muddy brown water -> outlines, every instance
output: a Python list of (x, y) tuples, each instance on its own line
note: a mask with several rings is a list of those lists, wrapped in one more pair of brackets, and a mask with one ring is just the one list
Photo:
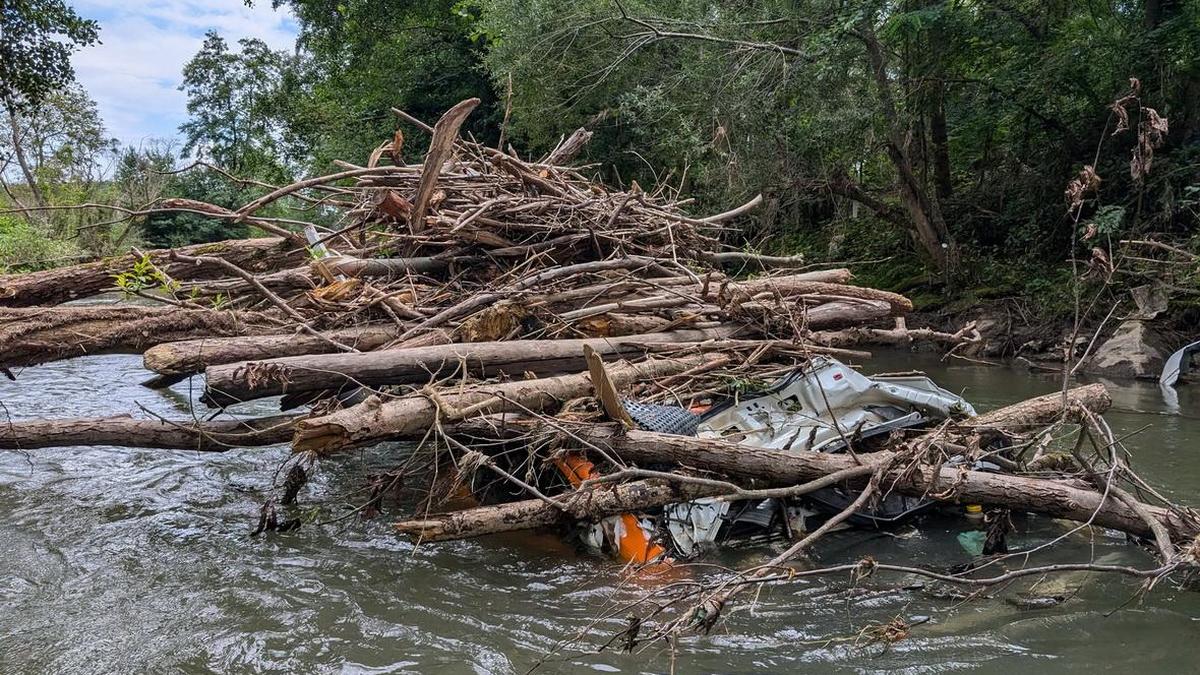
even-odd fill
[[(588, 628), (595, 613), (647, 590), (649, 582), (625, 581), (617, 563), (580, 553), (548, 536), (521, 536), (416, 547), (390, 534), (386, 519), (353, 521), (260, 538), (247, 537), (259, 502), (287, 448), (273, 447), (220, 454), (103, 448), (0, 452), (0, 673), (214, 672), (387, 673), (524, 673), (565, 637), (585, 632), (581, 648), (556, 652), (538, 672), (665, 672), (672, 666), (666, 650), (654, 644), (639, 654), (589, 653), (623, 627), (624, 615)], [(754, 604), (744, 604), (712, 635), (682, 640), (675, 672), (1078, 672), (1082, 671), (1195, 672), (1200, 662), (1200, 594), (1162, 586), (1142, 599), (1133, 580), (1082, 574), (1040, 582), (1037, 593), (1068, 598), (1050, 609), (1020, 608), (1008, 600), (1030, 583), (999, 591), (995, 597), (963, 603), (934, 586), (904, 588), (911, 580), (885, 576), (854, 585), (840, 575), (766, 589)], [(196, 388), (184, 382), (165, 393), (137, 386), (147, 374), (135, 356), (97, 356), (25, 369), (16, 382), (0, 381), (1, 413), (17, 419), (107, 415), (147, 409), (166, 415), (183, 416)], [(1126, 440), (1144, 477), (1182, 503), (1200, 503), (1200, 385), (1181, 389), (1177, 406), (1166, 406), (1154, 385), (1124, 382), (1112, 386), (1116, 409), (1107, 416), (1118, 434), (1137, 433)], [(957, 536), (971, 526), (956, 514), (940, 514), (892, 534), (835, 533), (816, 547), (811, 564), (845, 564), (868, 554), (880, 560), (945, 568), (969, 559)], [(865, 364), (867, 373), (922, 368), (948, 389), (963, 392), (981, 411), (1057, 388), (1053, 377), (898, 353), (880, 355)], [(1150, 557), (1118, 536), (1098, 531), (1076, 536), (1032, 562), (1087, 560), (1148, 566)], [(362, 477), (404, 451), (397, 445), (330, 463), (308, 488), (310, 503), (333, 499), (361, 485)], [(1019, 519), (1011, 545), (1028, 548), (1060, 535), (1067, 528), (1046, 518)], [(919, 623), (908, 638), (885, 648), (866, 639), (864, 629), (897, 617)], [(762, 561), (779, 547), (716, 552), (709, 560), (733, 566)], [(264, 404), (243, 413), (269, 412)]]

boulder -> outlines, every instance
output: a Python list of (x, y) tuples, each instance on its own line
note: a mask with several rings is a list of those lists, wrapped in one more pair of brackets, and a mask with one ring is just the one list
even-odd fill
[(1158, 379), (1166, 358), (1170, 352), (1165, 340), (1147, 322), (1140, 320), (1127, 320), (1118, 326), (1117, 331), (1098, 348), (1090, 361), (1083, 370), (1088, 373), (1120, 378)]

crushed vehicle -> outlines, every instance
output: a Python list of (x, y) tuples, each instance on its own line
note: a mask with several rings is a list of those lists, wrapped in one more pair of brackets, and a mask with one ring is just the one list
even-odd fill
[[(867, 376), (830, 357), (815, 356), (806, 364), (761, 391), (719, 403), (700, 413), (680, 407), (645, 404), (629, 400), (621, 402), (636, 425), (647, 431), (712, 438), (781, 451), (845, 452), (848, 448), (867, 453), (897, 430), (932, 426), (947, 419), (975, 416), (975, 409), (962, 397), (946, 390), (921, 374)], [(853, 503), (858, 492), (830, 486), (795, 499), (735, 500), (708, 498), (665, 506), (660, 512), (614, 516), (581, 528), (580, 537), (588, 549), (606, 551), (623, 560), (641, 563), (665, 557), (689, 558), (714, 545), (802, 533)], [(933, 500), (890, 494), (868, 508), (856, 512), (848, 521), (852, 525), (876, 528), (894, 527), (935, 507)], [(597, 474), (594, 466), (578, 454), (556, 462), (557, 469), (573, 486)], [(1000, 465), (975, 461), (971, 469), (1000, 471)], [(948, 460), (948, 465), (966, 460), (960, 457)]]

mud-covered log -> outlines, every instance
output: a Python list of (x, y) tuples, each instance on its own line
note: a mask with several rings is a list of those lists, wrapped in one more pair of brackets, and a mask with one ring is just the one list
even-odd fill
[[(131, 269), (139, 258), (131, 253), (87, 263), (37, 272), (0, 276), (0, 307), (22, 307), (59, 304), (71, 300), (95, 295), (114, 288), (116, 276)], [(305, 260), (309, 254), (304, 248), (280, 238), (258, 238), (191, 245), (177, 250), (189, 256), (210, 256), (221, 257), (251, 272), (264, 272), (297, 265)], [(145, 251), (150, 259), (176, 281), (218, 278), (225, 275), (222, 271), (208, 266), (190, 265), (170, 262), (170, 248)]]
[[(309, 451), (327, 454), (384, 441), (423, 435), (439, 418), (445, 423), (457, 422), (469, 407), (471, 416), (505, 412), (522, 412), (526, 409), (543, 412), (557, 408), (562, 402), (589, 394), (593, 388), (586, 372), (555, 377), (473, 386), (441, 394), (439, 402), (423, 393), (383, 402), (377, 396), (344, 410), (298, 422), (293, 448), (296, 452)], [(678, 359), (653, 359), (631, 364), (623, 363), (614, 366), (608, 371), (612, 382), (619, 388), (636, 381), (672, 375), (705, 362), (708, 357), (691, 357)]]
[(148, 348), (161, 343), (205, 336), (255, 335), (278, 331), (278, 327), (260, 313), (123, 305), (81, 307), (17, 308), (0, 309), (0, 366), (14, 368), (91, 354), (116, 353), (140, 353)]
[(331, 340), (365, 351), (376, 349), (395, 340), (401, 330), (393, 325), (379, 325), (324, 332), (329, 340), (302, 333), (280, 333), (235, 337), (212, 337), (161, 343), (145, 351), (143, 358), (145, 368), (163, 375), (186, 375), (202, 372), (207, 367), (226, 363), (311, 354), (324, 354), (336, 351)]
[(194, 450), (219, 452), (235, 447), (248, 447), (274, 445), (287, 442), (293, 433), (293, 425), (300, 415), (290, 415), (248, 419), (198, 422), (191, 420), (170, 421), (121, 417), (44, 420), (8, 422), (0, 426), (0, 449), (24, 450), (55, 447), (98, 446)]
[(600, 356), (625, 358), (667, 348), (675, 349), (690, 344), (730, 337), (737, 331), (736, 326), (705, 331), (679, 331), (609, 338), (554, 340), (524, 340), (454, 344), (370, 352), (299, 356), (212, 366), (206, 369), (206, 401), (219, 405), (288, 393), (348, 387), (422, 383), (464, 371), (472, 376), (488, 378), (503, 375), (518, 379), (529, 373), (540, 376), (585, 370), (584, 346), (591, 346)]

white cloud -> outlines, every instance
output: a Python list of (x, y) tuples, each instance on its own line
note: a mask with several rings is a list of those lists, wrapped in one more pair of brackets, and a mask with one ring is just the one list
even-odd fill
[(179, 125), (186, 120), (186, 97), (178, 89), (183, 65), (200, 49), (205, 31), (215, 30), (231, 42), (246, 37), (258, 37), (275, 49), (292, 49), (297, 28), (287, 9), (272, 10), (270, 0), (259, 0), (247, 8), (242, 0), (139, 0), (105, 2), (101, 0), (79, 0), (73, 4), (81, 16), (99, 20), (101, 44), (78, 52), (73, 59), (78, 80), (97, 102), (110, 134), (126, 144), (136, 145), (146, 138), (175, 136)]

